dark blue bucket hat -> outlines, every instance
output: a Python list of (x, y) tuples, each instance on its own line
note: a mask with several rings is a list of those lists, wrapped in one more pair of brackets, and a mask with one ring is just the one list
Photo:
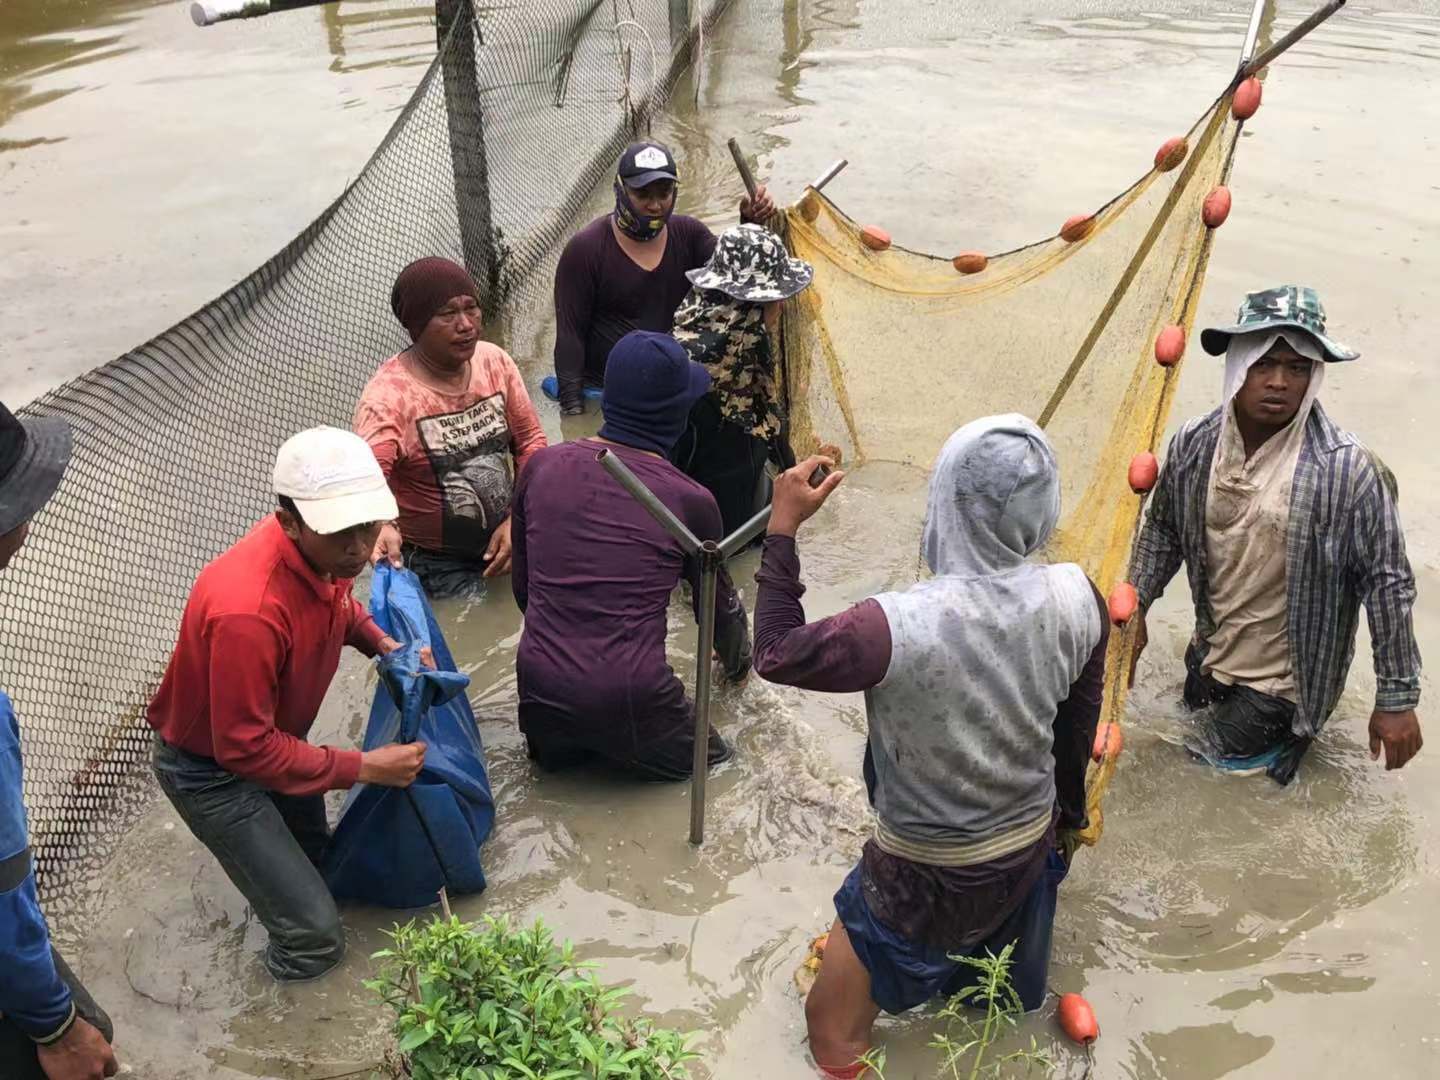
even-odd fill
[(34, 517), (56, 491), (71, 455), (72, 439), (68, 422), (59, 418), (18, 418), (0, 403), (0, 535), (8, 534)]

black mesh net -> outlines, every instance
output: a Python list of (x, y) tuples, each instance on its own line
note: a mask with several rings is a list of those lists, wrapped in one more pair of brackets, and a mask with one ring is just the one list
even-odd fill
[(686, 65), (698, 26), (717, 19), (729, 0), (532, 0), (471, 11), (469, 0), (441, 0), (442, 16), (456, 12), (436, 58), (389, 133), (354, 183), (283, 251), (218, 299), (152, 341), (32, 402), (22, 414), (64, 416), (75, 432), (74, 457), (56, 498), (43, 510), (13, 571), (0, 578), (0, 672), (20, 717), (31, 837), (41, 891), (52, 914), (71, 908), (96, 886), (96, 872), (150, 793), (146, 706), (164, 670), (190, 586), (199, 570), (273, 507), (270, 476), (275, 450), (290, 434), (319, 423), (348, 427), (356, 400), (379, 360), (408, 345), (387, 304), (398, 269), (417, 257), (439, 254), (466, 261), (487, 295), (487, 316), (498, 337), (519, 329), (549, 294), (548, 261), (597, 183), (670, 92)]

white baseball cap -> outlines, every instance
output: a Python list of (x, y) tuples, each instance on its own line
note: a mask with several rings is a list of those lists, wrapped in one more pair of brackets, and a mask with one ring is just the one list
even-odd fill
[(353, 432), (331, 427), (317, 427), (295, 434), (283, 444), (277, 455), (273, 477), (274, 492), (291, 498), (304, 521), (316, 533), (333, 534), (358, 525), (394, 520), (398, 515), (398, 506), (369, 444)]

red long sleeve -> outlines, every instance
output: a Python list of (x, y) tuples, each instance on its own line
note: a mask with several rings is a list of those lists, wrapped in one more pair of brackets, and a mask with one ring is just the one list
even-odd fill
[(289, 650), (281, 632), (261, 616), (231, 614), (213, 619), (206, 630), (210, 654), (211, 728), (215, 760), (227, 770), (282, 794), (307, 795), (352, 786), (358, 777), (361, 752), (313, 745), (276, 727), (276, 715), (279, 702), (279, 674)]

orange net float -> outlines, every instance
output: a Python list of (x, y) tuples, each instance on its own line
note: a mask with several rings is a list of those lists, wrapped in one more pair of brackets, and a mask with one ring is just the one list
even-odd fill
[(1243, 81), (1233, 94), (1231, 107), (1232, 115), (1237, 120), (1248, 120), (1257, 112), (1261, 104), (1263, 83), (1256, 77), (1252, 76)]
[(1183, 356), (1186, 345), (1186, 336), (1184, 328), (1179, 325), (1171, 325), (1164, 328), (1156, 338), (1154, 348), (1155, 359), (1161, 366), (1170, 367), (1178, 363)]
[(1122, 626), (1129, 622), (1139, 607), (1138, 593), (1132, 583), (1121, 582), (1112, 589), (1107, 604), (1109, 616), (1113, 625)]
[(1185, 137), (1177, 136), (1166, 140), (1157, 151), (1154, 158), (1154, 166), (1157, 171), (1164, 173), (1172, 170), (1183, 162), (1188, 153), (1188, 143)]
[(1130, 463), (1127, 478), (1132, 491), (1139, 495), (1150, 491), (1157, 481), (1159, 468), (1158, 461), (1153, 453), (1146, 451), (1135, 454)]
[(887, 231), (876, 226), (868, 225), (861, 228), (860, 237), (863, 244), (868, 248), (875, 251), (883, 251), (888, 249), (892, 243), (890, 235)]
[(1092, 234), (1096, 224), (1096, 218), (1092, 213), (1082, 215), (1076, 215), (1066, 220), (1059, 233), (1061, 239), (1069, 243), (1077, 242)]
[(978, 252), (964, 252), (952, 258), (952, 264), (957, 272), (964, 274), (974, 274), (985, 270), (988, 264), (988, 258), (985, 254)]
[(1061, 996), (1057, 1010), (1057, 1019), (1066, 1036), (1076, 1043), (1087, 1045), (1097, 1040), (1099, 1035), (1099, 1025), (1092, 1008), (1086, 999), (1079, 994), (1068, 993)]
[(1215, 229), (1221, 226), (1227, 219), (1232, 207), (1232, 200), (1229, 188), (1222, 185), (1215, 188), (1205, 198), (1202, 208), (1202, 219), (1206, 227), (1210, 229)]
[(1105, 722), (1098, 726), (1092, 749), (1092, 761), (1099, 763), (1106, 759), (1115, 760), (1123, 749), (1123, 733), (1120, 725), (1112, 722)]

